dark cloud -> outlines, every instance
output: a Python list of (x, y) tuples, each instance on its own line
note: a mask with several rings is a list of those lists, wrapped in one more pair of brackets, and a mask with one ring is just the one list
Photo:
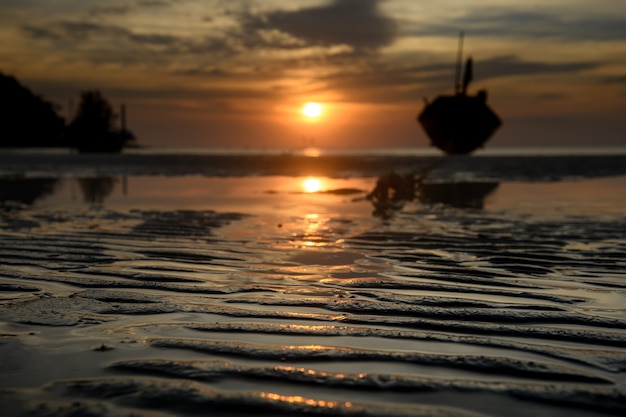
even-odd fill
[(161, 0), (139, 0), (138, 2), (137, 0), (137, 5), (143, 7), (167, 7), (171, 5), (172, 3), (171, 1)]
[(223, 78), (229, 75), (227, 72), (219, 68), (211, 67), (205, 68), (207, 67), (196, 67), (194, 68), (190, 68), (182, 70), (177, 70), (172, 72), (173, 74), (178, 75), (194, 76), (211, 77), (221, 77)]
[(162, 0), (139, 0), (133, 4), (115, 5), (101, 6), (103, 5), (92, 7), (88, 13), (92, 16), (103, 16), (110, 15), (117, 16), (129, 14), (137, 9), (144, 8), (157, 8), (170, 6), (173, 2)]
[(575, 73), (600, 67), (601, 63), (588, 61), (584, 62), (554, 63), (523, 61), (513, 55), (496, 57), (476, 63), (476, 66), (480, 65), (480, 69), (476, 71), (478, 78), (483, 79), (511, 76), (563, 73)]
[[(355, 72), (346, 71), (321, 78), (325, 88), (342, 92), (344, 96), (354, 101), (373, 102), (396, 102), (406, 100), (415, 100), (424, 95), (431, 95), (453, 90), (455, 68), (452, 63), (434, 63), (426, 65), (404, 65), (400, 66), (388, 63), (384, 65), (380, 63), (361, 68)], [(578, 73), (582, 71), (597, 68), (601, 64), (594, 62), (553, 63), (530, 61), (524, 61), (515, 56), (502, 56), (480, 61), (474, 61), (474, 72), (476, 80), (483, 81), (495, 78), (514, 76), (527, 76), (545, 74)], [(547, 94), (539, 98), (544, 100), (562, 98), (552, 94)]]
[(180, 38), (171, 35), (159, 34), (155, 33), (151, 34), (139, 34), (128, 31), (122, 31), (127, 39), (139, 44), (150, 45), (156, 45), (171, 46), (180, 43)]
[(561, 100), (569, 97), (569, 95), (561, 93), (558, 93), (548, 92), (546, 93), (540, 94), (536, 96), (536, 99), (542, 101), (546, 101)]
[(35, 39), (46, 40), (58, 40), (63, 37), (56, 31), (52, 29), (45, 27), (38, 26), (25, 24), (20, 27), (20, 30), (27, 36)]
[(93, 16), (108, 15), (123, 15), (128, 14), (131, 10), (130, 6), (125, 5), (123, 6), (97, 6), (92, 8), (88, 13)]
[(73, 21), (66, 20), (42, 25), (22, 25), (20, 29), (28, 36), (38, 39), (74, 41), (79, 41), (86, 40), (94, 36), (111, 35), (117, 35), (126, 31), (126, 30), (120, 27), (85, 21)]
[(128, 35), (129, 40), (140, 45), (144, 45), (148, 42), (160, 42), (162, 46), (167, 48), (162, 52), (176, 56), (185, 55), (197, 57), (199, 61), (212, 60), (221, 60), (227, 58), (232, 57), (245, 51), (236, 36), (229, 36), (224, 34), (200, 36), (196, 37), (180, 37), (171, 35), (149, 34), (133, 34)]
[(58, 40), (77, 40), (86, 39), (90, 37), (105, 34), (110, 34), (114, 32), (120, 32), (121, 28), (113, 26), (96, 23), (80, 21), (61, 21), (53, 23), (39, 26), (35, 25), (22, 25), (20, 28), (22, 32), (28, 36), (39, 39)]
[[(209, 24), (204, 35), (187, 37), (165, 32), (142, 32), (121, 26), (113, 20), (116, 16), (130, 13), (141, 7), (165, 7), (173, 4), (171, 0), (141, 0), (122, 6), (100, 6), (93, 8), (82, 18), (61, 20), (20, 26), (22, 33), (31, 38), (59, 43), (67, 51), (75, 50), (72, 45), (80, 45), (82, 55), (95, 62), (129, 62), (148, 59), (152, 62), (161, 61), (165, 58), (149, 55), (156, 53), (172, 56), (195, 55), (203, 59), (222, 59), (238, 55), (244, 57), (247, 52), (261, 49), (272, 50), (293, 50), (314, 47), (307, 52), (306, 57), (291, 62), (273, 63), (275, 70), (285, 69), (287, 65), (301, 65), (324, 64), (328, 65), (355, 64), (360, 57), (372, 57), (371, 53), (392, 42), (396, 34), (395, 21), (383, 15), (379, 7), (382, 0), (332, 0), (327, 5), (288, 11), (253, 12), (245, 3), (228, 4), (220, 1), (213, 11), (213, 20), (220, 16), (227, 16), (236, 20), (238, 25), (215, 31)], [(140, 50), (140, 54), (133, 58), (132, 52)], [(198, 15), (200, 20), (211, 21)]]
[(621, 75), (617, 76), (613, 76), (604, 78), (603, 81), (606, 84), (625, 84), (626, 86), (626, 75)]
[(390, 18), (383, 15), (379, 7), (381, 0), (333, 0), (329, 5), (307, 8), (294, 11), (276, 11), (261, 15), (248, 14), (243, 16), (242, 23), (247, 33), (253, 33), (260, 30), (275, 29), (301, 40), (308, 45), (321, 46), (350, 45), (356, 52), (370, 52), (392, 43), (396, 35), (396, 29), (395, 22)]
[(83, 39), (95, 35), (108, 32), (117, 32), (121, 31), (117, 27), (82, 21), (77, 22), (73, 21), (62, 21), (57, 24), (57, 27), (62, 37), (64, 35), (70, 38), (79, 39)]
[(434, 24), (430, 22), (405, 22), (403, 26), (407, 33), (415, 35), (443, 35), (447, 36), (458, 33), (459, 29), (467, 30), (473, 36), (501, 37), (520, 36), (537, 39), (550, 37), (573, 41), (590, 40), (605, 41), (626, 39), (626, 17), (620, 16), (565, 18), (554, 14), (528, 11), (492, 8), (479, 8), (443, 24)]
[[(28, 36), (39, 40), (60, 41), (71, 41), (77, 44), (87, 42), (93, 39), (109, 39), (111, 45), (115, 44), (117, 48), (111, 49), (112, 54), (111, 58), (115, 59), (115, 50), (120, 56), (125, 55), (124, 42), (126, 42), (126, 47), (130, 46), (151, 48), (156, 47), (160, 53), (175, 54), (211, 54), (223, 56), (234, 54), (236, 48), (230, 44), (226, 37), (216, 38), (188, 38), (161, 33), (139, 33), (120, 26), (83, 21), (61, 21), (38, 26), (34, 25), (21, 25), (21, 31)], [(94, 52), (102, 52), (102, 46), (94, 48)]]

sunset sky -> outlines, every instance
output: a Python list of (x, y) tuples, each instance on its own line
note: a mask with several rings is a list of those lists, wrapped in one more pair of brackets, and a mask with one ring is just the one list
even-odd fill
[[(36, 93), (59, 104), (65, 117), (81, 91), (98, 88), (113, 105), (127, 104), (129, 125), (142, 145), (176, 147), (296, 147), (312, 145), (322, 147), (357, 147), (428, 146), (428, 140), (415, 121), (424, 99), (453, 91), (458, 32), (465, 31), (465, 53), (473, 57), (475, 80), (469, 90), (488, 89), (490, 104), (505, 122), (487, 146), (547, 145), (591, 146), (626, 145), (626, 0), (548, 0), (543, 2), (498, 0), (265, 0), (261, 1), (217, 0), (0, 0), (0, 71), (14, 76)], [(324, 112), (317, 118), (308, 118), (299, 111), (306, 102), (321, 102)]]

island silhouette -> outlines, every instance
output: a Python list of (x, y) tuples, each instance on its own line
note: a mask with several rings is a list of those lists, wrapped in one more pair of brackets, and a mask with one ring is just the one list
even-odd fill
[[(111, 105), (97, 89), (81, 92), (76, 112), (68, 124), (58, 113), (60, 106), (35, 94), (14, 77), (0, 72), (0, 117), (3, 127), (3, 132), (0, 137), (0, 148), (46, 148), (69, 147), (82, 152), (98, 152), (119, 153), (123, 148), (135, 143), (135, 136), (126, 126), (125, 108), (122, 104), (119, 116), (113, 109)], [(116, 128), (118, 117), (121, 121), (121, 126)]]

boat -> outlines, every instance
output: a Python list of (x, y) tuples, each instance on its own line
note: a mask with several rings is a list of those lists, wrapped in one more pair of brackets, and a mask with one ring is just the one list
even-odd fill
[(502, 124), (500, 119), (487, 103), (487, 93), (484, 89), (473, 95), (468, 95), (467, 90), (473, 76), (473, 64), (471, 56), (466, 62), (463, 79), (461, 83), (461, 74), (462, 50), (464, 34), (460, 32), (455, 81), (455, 90), (453, 95), (439, 95), (431, 104), (425, 99), (425, 108), (417, 115), (417, 120), (431, 140), (431, 145), (436, 147), (448, 154), (468, 154), (483, 146)]

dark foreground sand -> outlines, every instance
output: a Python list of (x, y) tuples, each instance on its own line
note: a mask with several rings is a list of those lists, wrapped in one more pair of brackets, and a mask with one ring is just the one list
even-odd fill
[(334, 416), (589, 416), (626, 415), (626, 177), (536, 183), (520, 182), (482, 183), (469, 198), (457, 185), (435, 184), (417, 200), (386, 216), (375, 216), (366, 195), (376, 178), (322, 179), (322, 193), (305, 194), (300, 183), (306, 178), (274, 176), (227, 178), (133, 176), (123, 179), (114, 177), (16, 180), (21, 202), (4, 202), (0, 217), (0, 408), (2, 416), (195, 416), (313, 415)]

